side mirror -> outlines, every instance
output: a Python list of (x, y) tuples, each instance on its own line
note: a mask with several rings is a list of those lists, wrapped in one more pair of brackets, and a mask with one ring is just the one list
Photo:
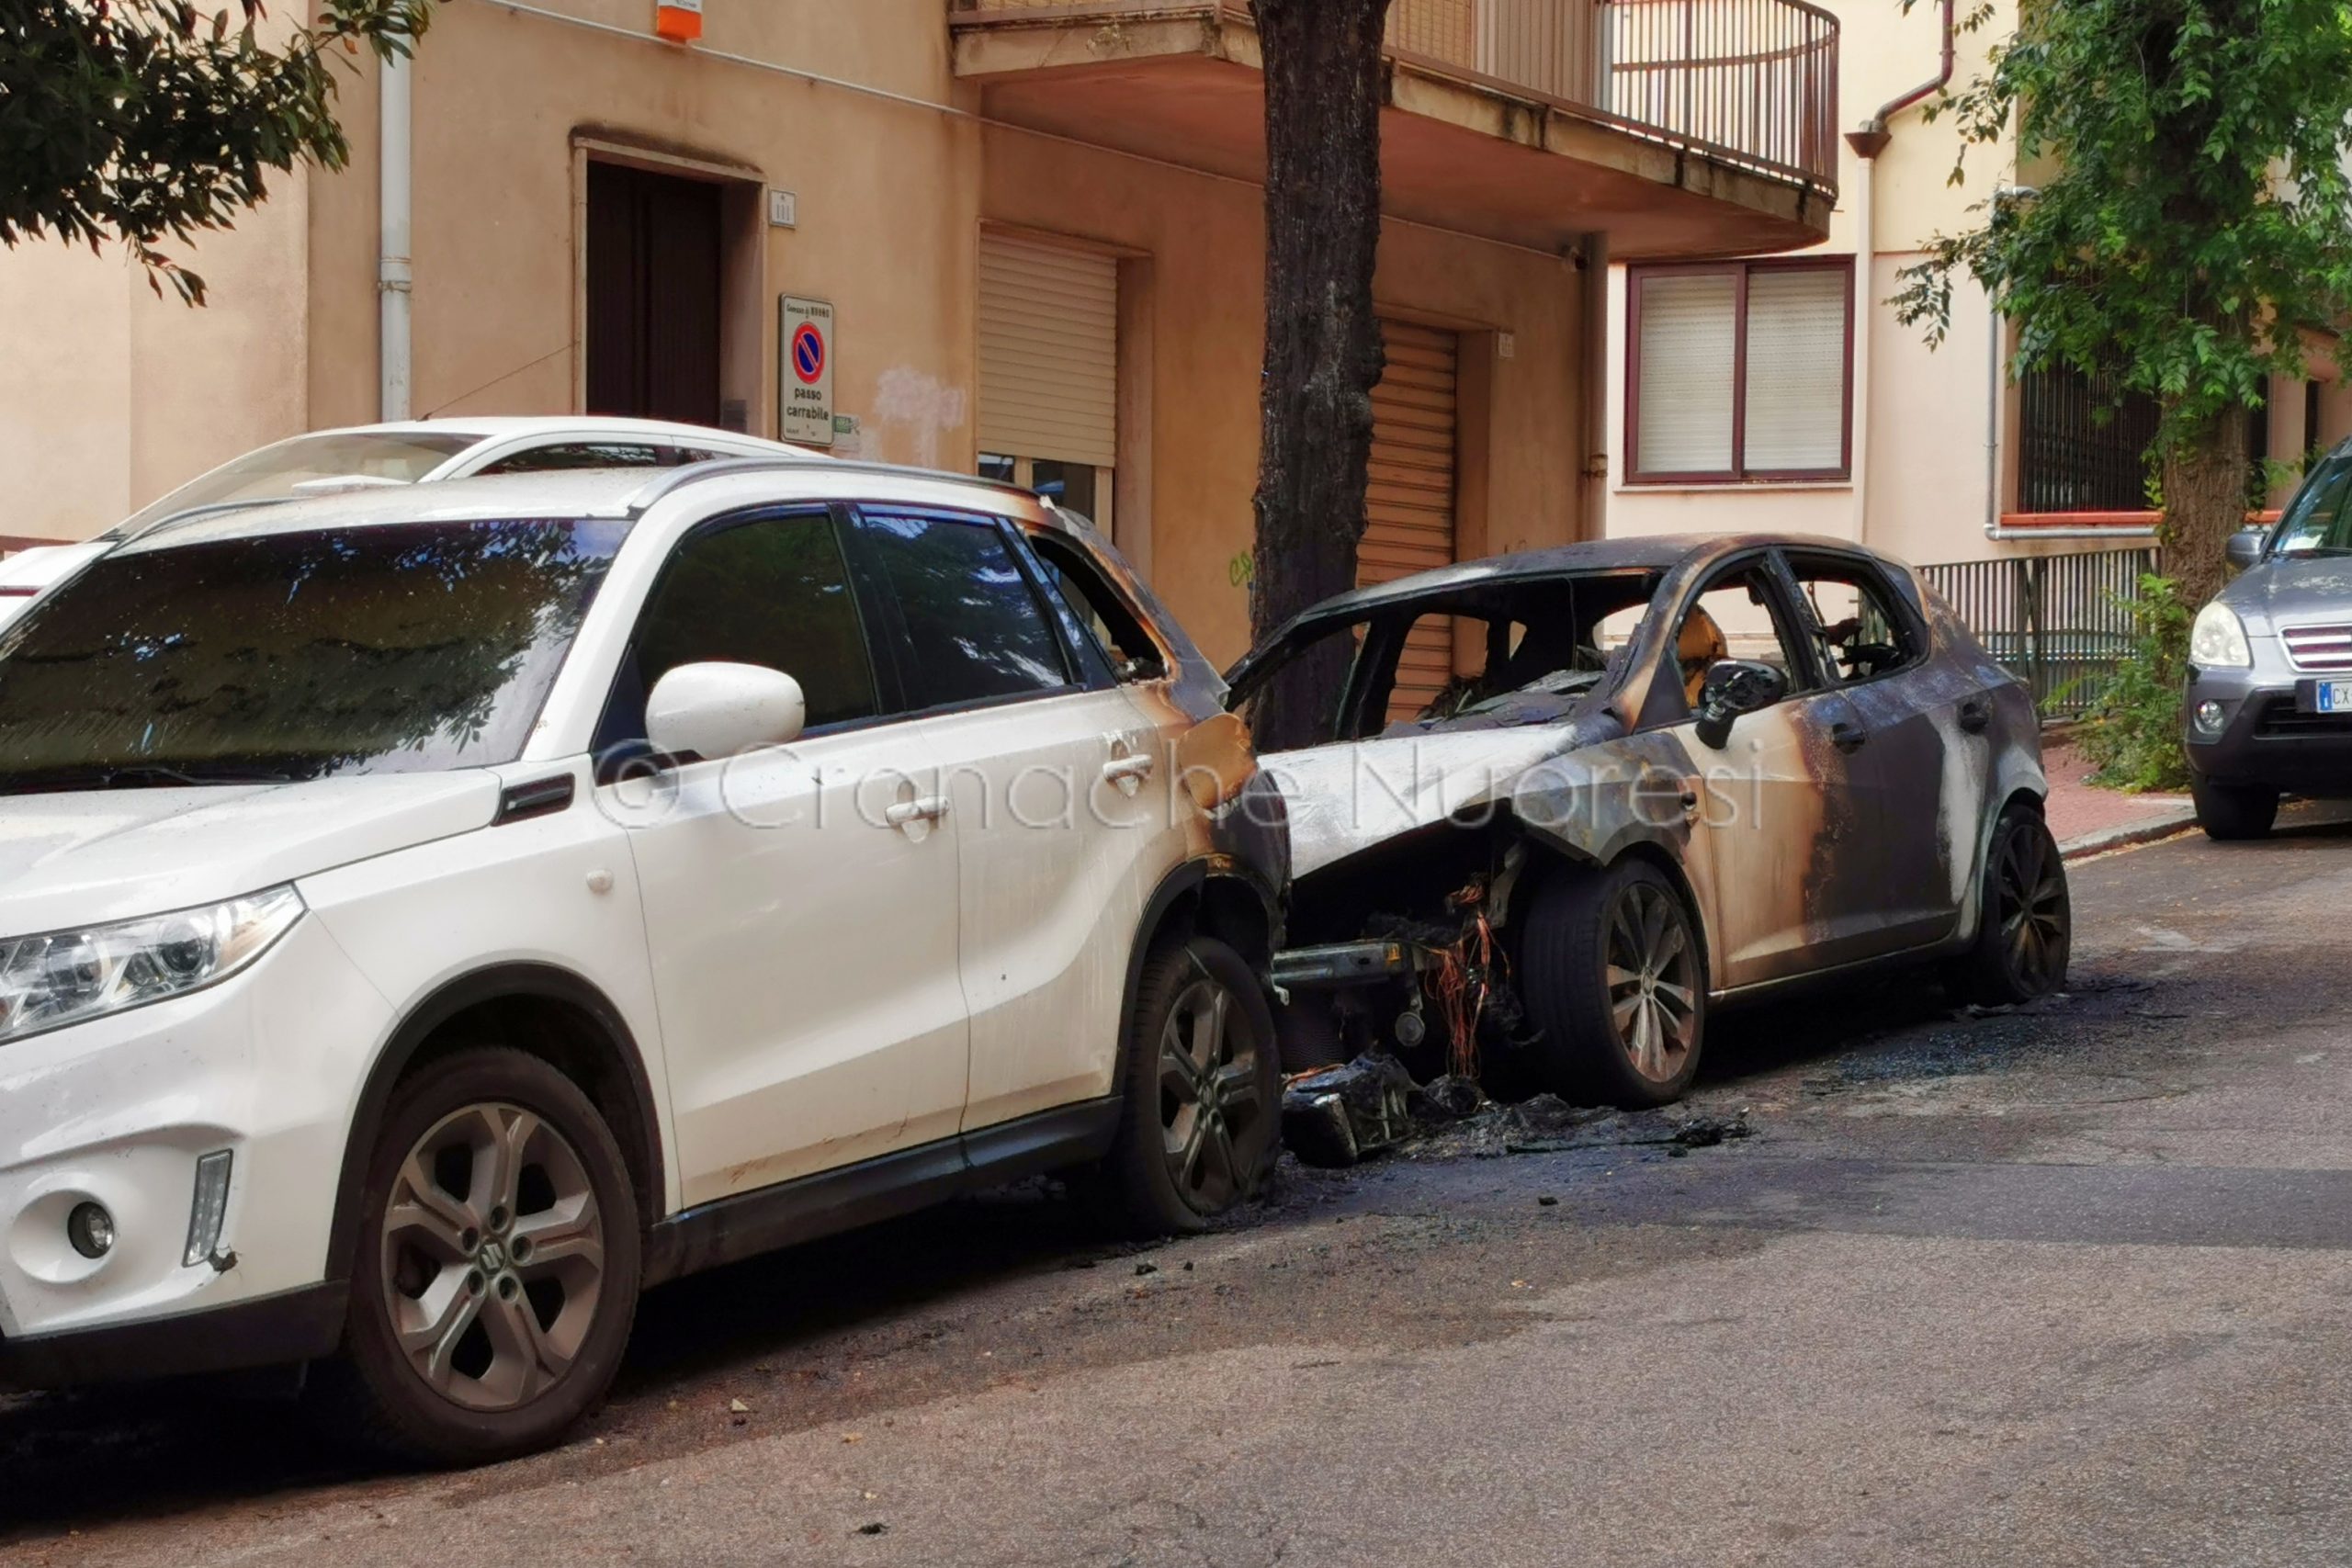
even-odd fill
[(2262, 560), (2268, 530), (2250, 527), (2230, 536), (2225, 546), (2225, 558), (2233, 569), (2242, 571), (2256, 565)]
[(1697, 715), (1697, 738), (1710, 749), (1722, 750), (1727, 744), (1732, 725), (1738, 716), (1774, 705), (1786, 695), (1787, 680), (1782, 671), (1770, 665), (1755, 661), (1730, 660), (1718, 661), (1708, 669), (1702, 683)]
[(790, 675), (765, 667), (729, 662), (701, 662), (674, 667), (658, 681), (647, 701), (647, 739), (658, 752), (684, 759), (724, 759), (763, 746), (786, 744), (800, 736), (806, 722), (806, 705), (801, 684)]

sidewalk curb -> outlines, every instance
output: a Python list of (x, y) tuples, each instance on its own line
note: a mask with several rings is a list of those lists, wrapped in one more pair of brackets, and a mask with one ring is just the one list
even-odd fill
[(2079, 836), (2060, 845), (2062, 859), (2067, 863), (2175, 836), (2196, 824), (2196, 812), (2192, 806), (2183, 806), (2143, 820)]

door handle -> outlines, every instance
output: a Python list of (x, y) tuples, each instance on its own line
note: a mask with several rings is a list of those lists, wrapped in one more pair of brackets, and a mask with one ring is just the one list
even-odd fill
[(1103, 780), (1116, 784), (1140, 783), (1148, 779), (1154, 770), (1155, 759), (1148, 752), (1114, 758), (1102, 765), (1102, 773)]
[(1959, 711), (1959, 723), (1963, 731), (1973, 734), (1982, 733), (1989, 727), (1991, 719), (1991, 707), (1989, 702), (1982, 698), (1973, 698), (1963, 703)]
[(1830, 734), (1833, 743), (1841, 752), (1851, 753), (1860, 749), (1869, 738), (1868, 731), (1859, 724), (1839, 720), (1832, 725)]
[(886, 807), (885, 819), (888, 826), (904, 829), (917, 822), (936, 822), (948, 813), (949, 804), (945, 796), (927, 796), (895, 803)]

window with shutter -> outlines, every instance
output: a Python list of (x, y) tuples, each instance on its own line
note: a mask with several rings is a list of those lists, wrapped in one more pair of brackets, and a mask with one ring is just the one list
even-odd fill
[(1629, 276), (1627, 482), (1637, 483), (1838, 479), (1849, 471), (1852, 269), (1848, 258), (1632, 269)]

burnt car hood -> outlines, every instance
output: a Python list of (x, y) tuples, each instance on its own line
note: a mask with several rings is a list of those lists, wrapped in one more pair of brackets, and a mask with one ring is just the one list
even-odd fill
[(2352, 622), (2352, 556), (2277, 557), (2247, 571), (2226, 588), (2220, 598), (2241, 615), (2272, 626), (2333, 619)]
[(1288, 808), (1293, 874), (1302, 878), (1369, 849), (1451, 818), (1478, 816), (1510, 806), (1531, 782), (1559, 786), (1573, 768), (1545, 765), (1623, 731), (1605, 715), (1538, 726), (1446, 730), (1353, 740), (1274, 754), (1262, 760), (1263, 772), (1281, 790)]

